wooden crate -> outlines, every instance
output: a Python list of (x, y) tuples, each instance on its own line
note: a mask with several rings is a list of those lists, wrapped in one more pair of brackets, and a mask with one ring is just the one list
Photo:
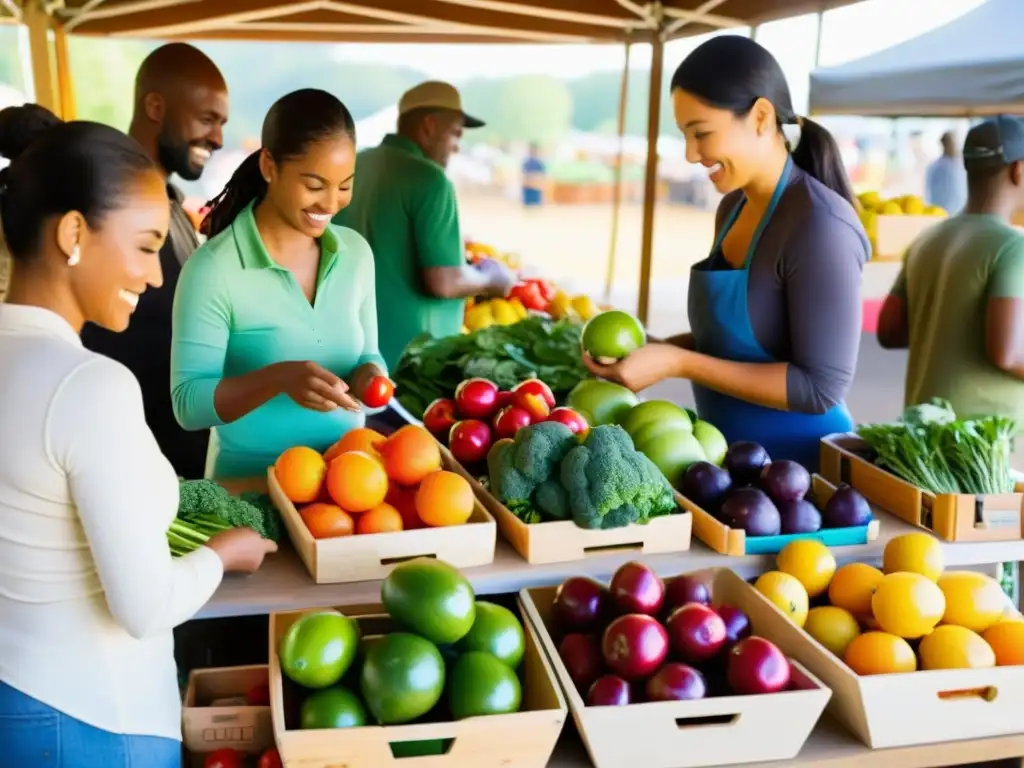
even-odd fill
[(926, 230), (945, 219), (941, 216), (919, 215), (877, 215), (876, 220), (875, 251), (872, 258), (879, 260), (902, 260), (904, 254), (908, 247)]
[(630, 525), (619, 529), (595, 530), (581, 528), (571, 521), (556, 521), (527, 524), (514, 515), (472, 475), (452, 458), (450, 452), (442, 446), (442, 454), (454, 470), (470, 482), (477, 497), (494, 518), (502, 535), (525, 560), (532, 564), (545, 564), (578, 560), (593, 556), (606, 555), (613, 552), (631, 551), (652, 554), (687, 551), (690, 547), (693, 517), (688, 511), (656, 518), (643, 525)]
[[(829, 711), (862, 741), (873, 749), (911, 746), (1024, 733), (1024, 666), (971, 670), (942, 670), (868, 676), (857, 675), (841, 660), (787, 619), (771, 638), (786, 654), (796, 659), (827, 685), (833, 691)], [(766, 598), (755, 592), (756, 598), (782, 618), (784, 614)]]
[[(799, 663), (792, 660), (794, 689), (770, 695), (712, 697), (697, 701), (640, 703), (623, 707), (588, 707), (576, 689), (560, 656), (549, 628), (551, 608), (556, 587), (525, 589), (520, 593), (528, 621), (533, 623), (565, 692), (573, 717), (595, 768), (681, 768), (793, 759), (800, 751), (818, 721), (832, 693)], [(716, 604), (728, 603), (744, 611), (750, 619), (754, 633), (774, 642), (777, 631), (791, 623), (776, 609), (768, 610), (753, 588), (733, 572), (725, 568), (705, 571)]]
[(269, 494), (280, 513), (292, 543), (313, 579), (318, 584), (340, 583), (382, 579), (400, 562), (420, 557), (434, 557), (460, 568), (486, 565), (493, 562), (496, 542), (496, 527), (494, 519), (477, 499), (470, 519), (463, 525), (419, 529), (388, 533), (365, 534), (317, 540), (310, 533), (294, 505), (283, 493), (277, 481), (274, 468), (270, 466), (267, 477)]
[[(542, 650), (536, 632), (523, 617), (526, 651), (520, 673), (523, 689), (522, 711), (514, 714), (475, 717), (453, 722), (432, 722), (394, 726), (370, 726), (347, 729), (301, 731), (287, 728), (283, 681), (277, 649), (285, 632), (305, 611), (271, 614), (269, 631), (271, 708), (274, 732), (283, 763), (288, 768), (380, 768), (414, 765), (418, 768), (546, 768), (556, 746), (567, 716), (567, 706), (551, 666)], [(357, 619), (365, 637), (386, 631), (393, 626), (381, 605), (338, 608), (347, 615)], [(405, 758), (394, 757), (393, 745), (442, 739), (445, 743), (445, 754)]]
[[(737, 556), (778, 553), (791, 541), (803, 539), (815, 539), (830, 547), (863, 545), (877, 538), (879, 531), (878, 510), (874, 510), (876, 517), (868, 525), (853, 527), (820, 530), (814, 533), (792, 534), (772, 536), (748, 537), (742, 529), (733, 529), (687, 498), (677, 493), (677, 499), (680, 505), (692, 514), (694, 535), (713, 550), (726, 555)], [(812, 477), (812, 488), (815, 498), (825, 504), (835, 490), (835, 486), (815, 473)]]
[(820, 474), (834, 484), (845, 482), (861, 492), (869, 502), (911, 524), (932, 532), (946, 541), (1006, 541), (1024, 538), (1021, 512), (1024, 501), (1024, 486), (1018, 484), (1015, 493), (982, 495), (964, 494), (935, 494), (917, 487), (873, 463), (871, 452), (864, 440), (851, 432), (822, 437), (820, 452)]
[(194, 669), (190, 672), (183, 703), (182, 716), (183, 746), (194, 754), (205, 754), (224, 747), (257, 754), (274, 745), (274, 739), (269, 706), (249, 706), (245, 704), (210, 706), (210, 702), (235, 697), (244, 697), (248, 690), (259, 684), (268, 684), (269, 672), (267, 664), (225, 668)]

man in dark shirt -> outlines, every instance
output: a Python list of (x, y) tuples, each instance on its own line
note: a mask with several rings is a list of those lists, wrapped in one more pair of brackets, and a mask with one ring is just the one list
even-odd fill
[(175, 290), (182, 265), (199, 245), (191, 220), (182, 206), (183, 194), (168, 181), (172, 173), (187, 181), (198, 180), (211, 154), (222, 147), (222, 130), (228, 116), (228, 96), (224, 78), (214, 63), (198, 49), (184, 43), (171, 43), (154, 50), (142, 63), (135, 82), (134, 111), (129, 134), (145, 148), (168, 179), (167, 188), (171, 211), (169, 235), (159, 254), (163, 275), (163, 286), (149, 289), (142, 295), (128, 329), (119, 335), (88, 324), (81, 333), (85, 347), (121, 362), (135, 374), (141, 386), (147, 422), (163, 452), (179, 475), (187, 479), (201, 478), (204, 473), (209, 431), (187, 432), (179, 426), (173, 414), (170, 389), (171, 314)]

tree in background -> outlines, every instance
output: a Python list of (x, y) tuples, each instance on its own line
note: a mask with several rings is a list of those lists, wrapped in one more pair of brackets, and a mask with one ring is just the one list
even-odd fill
[(103, 123), (126, 131), (130, 124), (133, 108), (135, 75), (144, 58), (156, 45), (147, 42), (133, 41), (111, 41), (106, 39), (69, 36), (69, 53), (78, 118)]

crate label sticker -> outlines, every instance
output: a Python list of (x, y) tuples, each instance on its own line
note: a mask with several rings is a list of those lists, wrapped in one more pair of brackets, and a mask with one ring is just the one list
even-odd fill
[(982, 517), (984, 522), (991, 526), (1020, 526), (1020, 509), (1016, 508), (1010, 509), (987, 509), (983, 510)]
[(245, 727), (223, 728), (208, 728), (203, 730), (203, 741), (210, 744), (216, 744), (228, 742), (235, 743), (247, 743), (253, 741), (255, 734), (255, 726), (247, 726)]

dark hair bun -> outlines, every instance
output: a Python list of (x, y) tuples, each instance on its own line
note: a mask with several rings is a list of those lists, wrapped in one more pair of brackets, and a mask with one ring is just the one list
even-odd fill
[(61, 119), (44, 107), (34, 103), (28, 103), (23, 105), (8, 107), (0, 110), (0, 157), (6, 158), (12, 162), (28, 148), (33, 142), (52, 128), (62, 123)]

